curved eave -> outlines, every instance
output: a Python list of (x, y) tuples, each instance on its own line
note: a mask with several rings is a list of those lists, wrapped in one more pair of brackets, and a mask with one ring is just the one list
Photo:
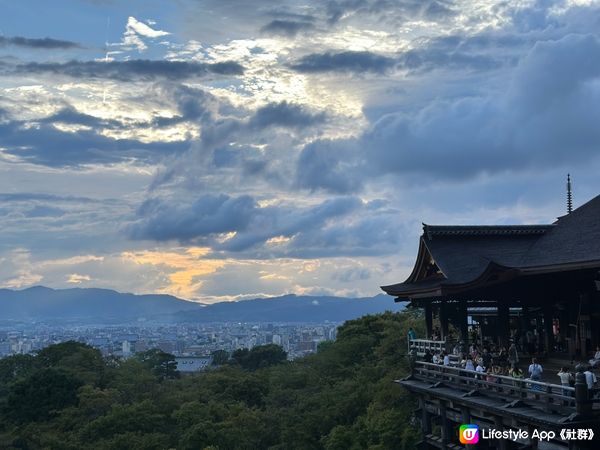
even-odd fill
[(381, 289), (391, 296), (397, 297), (397, 301), (408, 301), (412, 299), (416, 299), (440, 297), (452, 294), (462, 293), (473, 290), (504, 282), (519, 276), (520, 270), (504, 266), (491, 261), (479, 276), (467, 282), (459, 283), (453, 283), (445, 278), (441, 278), (437, 280), (425, 280), (415, 283), (408, 283), (406, 282), (388, 286), (381, 286)]
[[(439, 265), (433, 256), (425, 241), (424, 234), (419, 238), (419, 244), (417, 258), (414, 265), (412, 272), (404, 282), (405, 283), (414, 283), (418, 282), (417, 278), (428, 256), (430, 258), (437, 264), (437, 266), (445, 277), (443, 270)], [(424, 228), (427, 225), (423, 224)]]
[(534, 266), (519, 268), (520, 272), (524, 275), (535, 275), (548, 273), (572, 271), (575, 270), (600, 269), (600, 260), (592, 260), (590, 261), (582, 261), (548, 265)]

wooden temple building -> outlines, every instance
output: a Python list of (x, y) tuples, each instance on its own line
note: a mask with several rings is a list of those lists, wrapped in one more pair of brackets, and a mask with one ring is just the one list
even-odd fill
[[(569, 196), (569, 213), (548, 225), (453, 226), (424, 225), (414, 269), (406, 281), (381, 288), (399, 302), (409, 302), (409, 306), (424, 310), (427, 336), (415, 341), (412, 349), (439, 348), (441, 344), (449, 352), (458, 342), (464, 349), (473, 343), (500, 349), (514, 343), (518, 346), (521, 366), (526, 376), (531, 357), (535, 355), (544, 366), (553, 367), (587, 362), (600, 344), (600, 195), (571, 212)], [(412, 366), (412, 376), (398, 382), (419, 398), (418, 418), (423, 434), (421, 448), (600, 448), (600, 435), (591, 442), (584, 440), (564, 440), (559, 436), (563, 429), (591, 429), (599, 433), (600, 413), (599, 393), (586, 388), (583, 364), (578, 368), (577, 385), (563, 389), (556, 374), (558, 369), (544, 375), (544, 381), (516, 380), (506, 376), (477, 377), (458, 367), (431, 364), (417, 360)], [(474, 423), (482, 430), (529, 430), (530, 438), (517, 440), (480, 440), (476, 446), (459, 444), (458, 425)], [(530, 436), (535, 429), (555, 432), (556, 437), (548, 442)]]

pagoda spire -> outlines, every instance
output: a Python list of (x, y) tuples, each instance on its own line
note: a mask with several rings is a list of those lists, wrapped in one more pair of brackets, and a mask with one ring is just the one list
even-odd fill
[(570, 176), (568, 173), (567, 178), (567, 212), (569, 215), (572, 211), (572, 186)]

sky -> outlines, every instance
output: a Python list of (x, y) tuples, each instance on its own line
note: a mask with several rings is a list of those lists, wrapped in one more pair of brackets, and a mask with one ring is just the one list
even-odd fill
[(413, 265), (423, 224), (499, 224), (550, 223), (566, 212), (565, 175), (572, 174), (575, 207), (600, 194), (600, 2), (589, 0), (312, 0), (308, 1), (234, 0), (94, 0), (0, 1), (0, 287), (14, 289), (43, 285), (55, 288), (99, 287), (137, 293), (165, 293), (205, 303), (287, 294), (310, 295), (369, 296), (381, 293), (379, 286), (404, 281)]

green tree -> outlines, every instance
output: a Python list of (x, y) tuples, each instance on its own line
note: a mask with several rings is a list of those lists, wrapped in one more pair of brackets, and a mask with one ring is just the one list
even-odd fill
[(74, 341), (68, 341), (61, 343), (49, 346), (39, 351), (36, 357), (37, 363), (45, 367), (50, 367), (61, 368), (71, 372), (78, 378), (87, 383), (100, 384), (105, 374), (105, 362), (99, 350), (88, 345)]
[(0, 384), (6, 384), (21, 378), (30, 373), (37, 367), (35, 356), (26, 354), (26, 355), (17, 354), (0, 359)]
[(245, 349), (240, 349), (233, 352), (232, 356), (232, 360), (244, 369), (251, 370), (256, 370), (260, 368), (264, 368), (284, 362), (287, 358), (287, 354), (280, 345), (269, 344), (267, 345), (253, 347), (251, 350)]
[(7, 415), (18, 422), (25, 422), (49, 419), (66, 407), (77, 403), (77, 390), (84, 383), (70, 373), (62, 369), (44, 368), (34, 372), (22, 380), (16, 382), (9, 390), (7, 397)]
[(229, 360), (230, 355), (228, 354), (230, 353), (225, 350), (217, 350), (213, 352), (212, 353), (212, 365), (219, 366), (227, 363)]
[(161, 381), (168, 379), (172, 379), (179, 378), (180, 374), (177, 368), (177, 363), (174, 356), (159, 349), (152, 349), (145, 352), (139, 353), (135, 357), (153, 372), (152, 373)]

